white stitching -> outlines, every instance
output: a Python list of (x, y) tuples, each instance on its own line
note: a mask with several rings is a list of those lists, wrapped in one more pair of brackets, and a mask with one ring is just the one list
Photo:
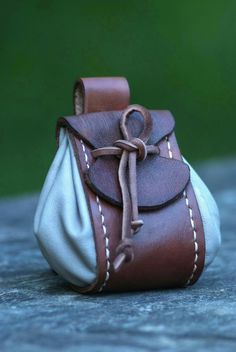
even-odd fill
[(168, 137), (166, 137), (167, 145), (170, 159), (171, 158), (172, 160), (173, 156), (173, 155), (170, 144)]
[(109, 243), (109, 239), (106, 226), (104, 220), (104, 216), (102, 212), (102, 209), (99, 197), (97, 195), (96, 198), (96, 202), (97, 202), (100, 214), (101, 215), (103, 232), (105, 240), (105, 246), (106, 264), (106, 276), (104, 282), (100, 288), (99, 291), (100, 293), (104, 287), (109, 279), (110, 275), (109, 273), (110, 265), (110, 254)]
[(197, 233), (195, 223), (193, 217), (193, 212), (191, 207), (190, 207), (186, 191), (184, 191), (183, 195), (185, 199), (187, 207), (188, 207), (190, 218), (190, 220), (193, 232), (194, 248), (194, 264), (192, 272), (186, 283), (186, 286), (188, 286), (193, 278), (195, 273), (197, 269), (197, 263), (196, 265), (198, 258), (198, 250)]
[[(198, 254), (198, 250), (197, 233), (195, 224), (193, 216), (193, 210), (190, 206), (188, 196), (187, 198), (187, 193), (185, 190), (183, 193), (183, 197), (184, 195), (186, 205), (189, 211), (190, 221), (193, 232), (194, 248), (194, 264), (192, 272), (186, 283), (186, 286), (188, 286), (193, 278), (195, 273), (197, 269)], [(171, 150), (171, 146), (168, 137), (166, 137), (167, 146), (169, 154), (169, 156), (172, 160), (173, 157), (173, 154)]]
[[(109, 241), (109, 237), (107, 231), (107, 227), (106, 229), (104, 214), (103, 214), (100, 200), (98, 196), (96, 196), (96, 202), (98, 206), (99, 211), (101, 216), (102, 227), (105, 241), (105, 245), (106, 265), (106, 274), (105, 279), (102, 285), (99, 290), (100, 293), (108, 282), (110, 275), (109, 271), (110, 267), (110, 256)], [(85, 146), (82, 139), (80, 141), (81, 143), (87, 169), (89, 169), (90, 166), (88, 160), (88, 156), (86, 152)]]
[(82, 140), (80, 140), (84, 154), (85, 162), (86, 162), (86, 166), (89, 170), (90, 165), (89, 167), (88, 159), (88, 156), (86, 152), (85, 146)]

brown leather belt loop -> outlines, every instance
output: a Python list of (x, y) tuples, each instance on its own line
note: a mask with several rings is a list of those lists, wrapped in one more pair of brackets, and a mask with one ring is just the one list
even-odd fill
[(130, 95), (130, 91), (129, 86), (127, 80), (123, 77), (100, 77), (96, 78), (81, 78), (75, 82), (73, 94), (74, 106), (74, 110), (76, 115), (83, 113), (87, 113), (103, 111), (107, 111), (124, 110), (129, 104)]

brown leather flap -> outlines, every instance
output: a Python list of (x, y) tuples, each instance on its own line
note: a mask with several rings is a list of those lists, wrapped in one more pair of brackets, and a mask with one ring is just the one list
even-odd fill
[[(182, 194), (189, 181), (190, 174), (188, 166), (181, 161), (162, 157), (155, 155), (148, 155), (144, 161), (137, 161), (137, 184), (138, 204), (139, 210), (146, 210), (159, 208), (175, 200)], [(122, 112), (118, 111), (103, 112), (84, 114), (59, 119), (58, 124), (58, 128), (65, 127), (78, 138), (82, 139), (86, 143), (93, 149), (112, 146), (116, 140), (121, 139), (122, 135), (120, 129), (120, 117)], [(104, 199), (113, 204), (118, 206), (122, 206), (122, 200), (118, 177), (119, 158), (116, 156), (104, 156), (95, 160), (85, 176), (86, 182), (93, 191)], [(147, 144), (153, 144), (157, 145), (162, 139), (173, 131), (175, 122), (174, 119), (169, 111), (151, 111), (153, 126), (151, 134)], [(133, 112), (130, 116), (127, 125), (132, 136), (138, 136), (143, 128), (143, 120), (139, 113)]]
[[(123, 111), (115, 111), (107, 112), (100, 112), (84, 114), (77, 116), (72, 116), (59, 119), (58, 123), (58, 127), (67, 127), (76, 136), (82, 139), (92, 147), (97, 148), (111, 146), (117, 140), (123, 138), (120, 129), (120, 117)], [(169, 111), (166, 111), (151, 111), (153, 123), (152, 132), (147, 144), (156, 144), (163, 138), (171, 133), (174, 129), (175, 122), (173, 117)], [(130, 116), (127, 124), (131, 134), (135, 137), (139, 135), (143, 128), (143, 118), (139, 113), (133, 112)]]
[[(148, 156), (143, 162), (137, 162), (137, 183), (138, 205), (139, 210), (147, 210), (156, 209), (164, 206), (178, 198), (183, 192), (189, 180), (189, 167), (181, 161), (157, 156)], [(91, 189), (97, 194), (111, 203), (115, 205), (122, 206), (122, 199), (118, 179), (118, 173), (119, 161), (117, 157), (106, 156), (96, 160), (96, 161), (88, 171), (86, 175), (86, 180)]]

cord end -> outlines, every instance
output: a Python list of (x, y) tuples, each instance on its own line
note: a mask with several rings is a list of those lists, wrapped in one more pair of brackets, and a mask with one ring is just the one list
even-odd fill
[(115, 272), (118, 272), (123, 264), (126, 260), (126, 255), (124, 253), (120, 253), (115, 259), (113, 263), (113, 267)]

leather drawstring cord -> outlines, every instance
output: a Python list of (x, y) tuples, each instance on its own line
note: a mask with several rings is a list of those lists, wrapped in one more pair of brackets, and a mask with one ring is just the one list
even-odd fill
[[(152, 118), (150, 112), (140, 105), (130, 105), (123, 112), (120, 119), (120, 128), (124, 139), (115, 141), (114, 145), (109, 147), (104, 147), (93, 150), (92, 154), (95, 158), (108, 155), (121, 155), (118, 173), (118, 177), (121, 190), (123, 207), (122, 224), (122, 231), (121, 240), (116, 250), (117, 255), (113, 263), (114, 270), (118, 271), (123, 263), (132, 261), (134, 256), (132, 238), (133, 234), (137, 233), (143, 224), (143, 220), (139, 219), (138, 209), (137, 186), (136, 164), (137, 160), (141, 161), (145, 160), (147, 154), (159, 154), (159, 150), (158, 146), (152, 145), (146, 145), (152, 130)], [(127, 117), (134, 111), (140, 112), (144, 120), (144, 127), (142, 132), (137, 138), (133, 138), (130, 134), (126, 126)], [(127, 168), (128, 170), (128, 183), (127, 180)]]

